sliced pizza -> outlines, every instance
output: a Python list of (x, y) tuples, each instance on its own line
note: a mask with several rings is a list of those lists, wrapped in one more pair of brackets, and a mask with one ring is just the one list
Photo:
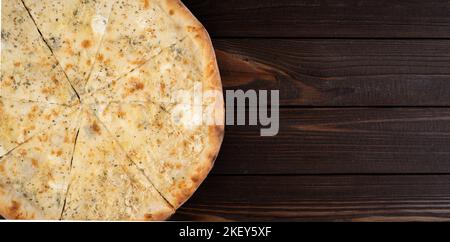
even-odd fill
[(10, 219), (60, 219), (68, 186), (70, 167), (78, 126), (77, 120), (78, 114), (77, 107), (72, 112), (59, 118), (56, 122), (52, 123), (51, 127), (47, 130), (38, 134), (0, 159), (0, 214)]
[(201, 61), (196, 56), (195, 46), (192, 40), (187, 38), (163, 50), (159, 55), (155, 56), (152, 60), (137, 68), (125, 76), (106, 85), (102, 88), (91, 95), (97, 103), (120, 102), (130, 103), (135, 102), (145, 102), (174, 103), (182, 101), (188, 97), (192, 97), (196, 94), (201, 96), (203, 78), (201, 70)]
[(70, 220), (160, 220), (165, 219), (172, 214), (173, 210), (155, 189), (151, 183), (126, 155), (97, 118), (86, 109), (83, 114), (83, 119), (75, 150), (70, 186), (62, 219)]
[(70, 103), (76, 99), (76, 94), (72, 89), (64, 73), (53, 56), (50, 50), (41, 37), (36, 27), (26, 9), (20, 0), (2, 1), (1, 60), (1, 70), (0, 97), (9, 98), (19, 100), (28, 100), (64, 104)]
[(176, 111), (174, 106), (169, 109), (152, 103), (140, 104), (122, 104), (112, 103), (96, 111), (97, 115), (135, 164), (145, 172), (146, 176), (150, 178), (160, 193), (173, 205), (176, 209), (190, 197), (207, 175), (212, 167), (218, 152), (218, 147), (222, 141), (223, 127), (219, 125), (210, 125), (202, 123), (202, 115), (206, 115), (206, 110), (197, 113), (185, 110)]
[(14, 101), (2, 98), (0, 98), (0, 157), (4, 155), (36, 134), (54, 124), (59, 117), (64, 115), (69, 107), (61, 105), (49, 104), (36, 102)]
[(86, 90), (91, 92), (123, 76), (147, 62), (150, 58), (161, 52), (161, 50), (170, 46), (183, 38), (187, 35), (184, 27), (184, 23), (175, 21), (172, 17), (175, 11), (164, 8), (158, 0), (145, 0), (140, 1), (118, 1), (114, 4), (101, 48), (97, 56), (97, 61), (94, 66), (93, 72), (88, 82)]
[(93, 65), (95, 61), (95, 57), (101, 43), (103, 37), (114, 0), (97, 0), (93, 1), (75, 0), (42, 0), (38, 1), (34, 0), (24, 0), (25, 5), (29, 10), (43, 36), (57, 58), (72, 84), (80, 95), (83, 93), (85, 85)]

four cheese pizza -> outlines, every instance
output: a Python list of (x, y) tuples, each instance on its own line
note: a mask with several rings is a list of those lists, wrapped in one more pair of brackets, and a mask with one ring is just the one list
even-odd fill
[(193, 194), (212, 168), (223, 138), (224, 118), (224, 105), (220, 78), (215, 56), (209, 36), (204, 28), (179, 0), (2, 0), (1, 31), (0, 134), (0, 215), (8, 219), (99, 220), (165, 220)]

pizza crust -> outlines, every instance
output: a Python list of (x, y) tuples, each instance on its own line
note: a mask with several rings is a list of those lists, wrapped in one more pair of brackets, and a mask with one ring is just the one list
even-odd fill
[(204, 151), (201, 154), (200, 159), (202, 164), (196, 172), (188, 175), (189, 179), (193, 181), (193, 185), (189, 187), (185, 188), (179, 190), (174, 192), (174, 196), (176, 199), (173, 205), (177, 208), (181, 207), (195, 192), (206, 178), (213, 167), (215, 161), (218, 155), (222, 141), (223, 141), (224, 129), (220, 126), (213, 126), (209, 127), (209, 131), (208, 144)]
[(183, 27), (187, 32), (189, 37), (197, 44), (199, 48), (202, 52), (201, 55), (203, 59), (203, 69), (204, 77), (206, 77), (206, 80), (204, 80), (204, 86), (210, 89), (215, 90), (222, 91), (222, 88), (220, 76), (214, 49), (209, 35), (205, 28), (185, 6), (181, 1), (177, 0), (162, 0), (161, 5), (165, 11), (175, 19), (179, 25), (183, 26)]
[[(203, 92), (208, 91), (217, 91), (222, 93), (222, 87), (219, 70), (215, 54), (211, 40), (206, 30), (203, 26), (184, 5), (180, 0), (162, 0), (162, 6), (169, 13), (173, 12), (172, 16), (182, 25), (188, 30), (189, 35), (199, 47), (202, 52), (201, 55), (203, 58)], [(213, 113), (209, 114), (220, 120), (219, 124), (213, 125), (209, 127), (209, 132), (207, 145), (201, 155), (200, 161), (203, 165), (196, 173), (190, 174), (190, 178), (194, 181), (194, 186), (180, 191), (176, 197), (178, 202), (175, 206), (179, 207), (189, 199), (207, 176), (212, 168), (219, 152), (224, 136), (224, 116), (225, 110), (223, 96), (218, 96), (213, 102)]]

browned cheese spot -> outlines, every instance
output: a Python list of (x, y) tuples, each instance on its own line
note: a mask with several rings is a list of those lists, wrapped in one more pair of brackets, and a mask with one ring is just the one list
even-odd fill
[(31, 159), (31, 163), (33, 167), (38, 168), (39, 165), (37, 160), (35, 159)]
[(38, 136), (39, 141), (42, 142), (47, 142), (49, 137), (45, 134), (41, 134), (43, 135)]
[(19, 218), (20, 213), (19, 215), (20, 203), (18, 202), (13, 200), (11, 203), (11, 207), (10, 205), (8, 209), (10, 214), (10, 215), (16, 218)]
[(69, 70), (73, 68), (73, 65), (71, 64), (66, 64), (65, 69), (65, 70)]
[(92, 46), (92, 42), (89, 40), (83, 40), (81, 44), (82, 47), (86, 49), (91, 47)]
[(92, 125), (91, 124), (91, 128), (95, 133), (100, 134), (101, 134), (101, 130), (99, 124), (98, 126), (97, 122), (94, 121)]
[(34, 119), (36, 115), (36, 111), (34, 109), (35, 106), (34, 106), (31, 111), (31, 113), (30, 111), (27, 115), (28, 119)]
[(195, 175), (196, 176), (192, 176), (191, 179), (194, 183), (196, 183), (200, 181), (200, 178), (199, 177)]
[(69, 143), (70, 141), (69, 137), (66, 135), (64, 137), (64, 141), (65, 143)]
[(99, 61), (103, 61), (104, 59), (104, 55), (100, 53), (97, 55), (97, 60)]
[(181, 190), (185, 189), (187, 187), (185, 181), (180, 181), (178, 185), (178, 188)]
[(187, 31), (190, 32), (195, 32), (196, 30), (197, 29), (193, 26), (187, 26)]
[(121, 119), (124, 119), (126, 115), (126, 113), (121, 110), (120, 109), (117, 113), (117, 117)]
[(160, 84), (160, 89), (162, 93), (165, 93), (166, 85), (163, 83)]
[(135, 84), (134, 82), (134, 86), (136, 90), (143, 90), (144, 88), (144, 84), (140, 82), (136, 82)]
[(127, 88), (126, 91), (127, 91), (125, 95), (124, 93), (124, 97), (125, 97), (137, 91), (142, 90), (143, 90), (145, 85), (136, 78), (130, 78), (130, 83), (131, 87)]
[(43, 88), (41, 91), (42, 93), (46, 95), (53, 94), (54, 94), (54, 90), (53, 90), (50, 88)]
[(60, 83), (59, 82), (56, 76), (54, 74), (51, 78), (54, 83), (56, 84)]
[(144, 9), (148, 9), (150, 4), (149, 5), (149, 0), (143, 0)]
[(145, 60), (140, 60), (142, 59), (138, 60), (134, 60), (130, 62), (130, 64), (137, 65), (141, 65), (145, 64)]
[(27, 155), (27, 151), (25, 149), (21, 149), (19, 152), (20, 155), (23, 156)]

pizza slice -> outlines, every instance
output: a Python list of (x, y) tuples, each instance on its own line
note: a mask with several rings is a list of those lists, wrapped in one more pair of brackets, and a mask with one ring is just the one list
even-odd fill
[(78, 128), (77, 122), (78, 110), (74, 107), (70, 113), (59, 118), (56, 122), (52, 123), (49, 129), (38, 134), (0, 159), (0, 215), (10, 219), (60, 219), (68, 185), (68, 181), (73, 150)]
[(184, 110), (176, 111), (174, 107), (164, 107), (150, 103), (142, 104), (124, 104), (112, 103), (96, 111), (99, 117), (133, 162), (151, 179), (158, 190), (170, 203), (173, 207), (177, 208), (189, 198), (205, 178), (212, 167), (222, 140), (223, 126), (205, 124), (199, 121), (202, 115), (209, 116), (204, 109), (198, 114)]
[(204, 78), (201, 71), (201, 61), (196, 57), (195, 46), (191, 39), (187, 38), (165, 49), (159, 54), (143, 65), (137, 68), (119, 80), (113, 81), (91, 95), (97, 103), (120, 102), (132, 103), (133, 102), (144, 102), (175, 103), (181, 101), (196, 94), (202, 95), (202, 81)]
[(170, 46), (183, 38), (186, 34), (185, 23), (176, 21), (171, 16), (174, 12), (165, 8), (160, 3), (164, 1), (152, 0), (146, 0), (144, 1), (119, 1), (114, 4), (105, 36), (94, 66), (93, 72), (88, 83), (86, 90), (91, 92), (123, 76), (147, 62), (150, 58), (158, 54), (161, 50)]
[(9, 98), (19, 100), (28, 100), (45, 102), (63, 104), (68, 104), (75, 100), (76, 96), (58, 63), (41, 37), (29, 14), (20, 0), (2, 1), (1, 56), (1, 68), (0, 97)]
[(101, 123), (90, 111), (84, 110), (83, 119), (74, 155), (74, 159), (70, 186), (64, 212), (62, 218), (69, 220), (163, 220), (172, 214), (173, 210), (159, 194), (143, 174), (128, 158)]
[(111, 133), (113, 137), (124, 150), (129, 158), (130, 157), (141, 169), (145, 170), (151, 168), (146, 161), (151, 159), (153, 150), (151, 149), (157, 147), (148, 147), (147, 142), (149, 138), (155, 130), (153, 126), (157, 118), (162, 116), (161, 112), (165, 111), (158, 105), (150, 103), (130, 103), (126, 104), (120, 103), (110, 103), (108, 104), (104, 104), (96, 105), (94, 110), (96, 115), (99, 119)]
[(98, 0), (94, 1), (72, 0), (24, 0), (25, 5), (29, 10), (44, 38), (46, 42), (50, 47), (67, 75), (72, 84), (79, 94), (82, 94), (89, 74), (95, 61), (95, 57), (100, 45), (108, 20), (114, 0)]
[(0, 157), (3, 156), (10, 151), (43, 130), (54, 124), (59, 117), (65, 114), (66, 110), (71, 108), (62, 105), (48, 104), (36, 102), (14, 101), (2, 98), (0, 98)]

